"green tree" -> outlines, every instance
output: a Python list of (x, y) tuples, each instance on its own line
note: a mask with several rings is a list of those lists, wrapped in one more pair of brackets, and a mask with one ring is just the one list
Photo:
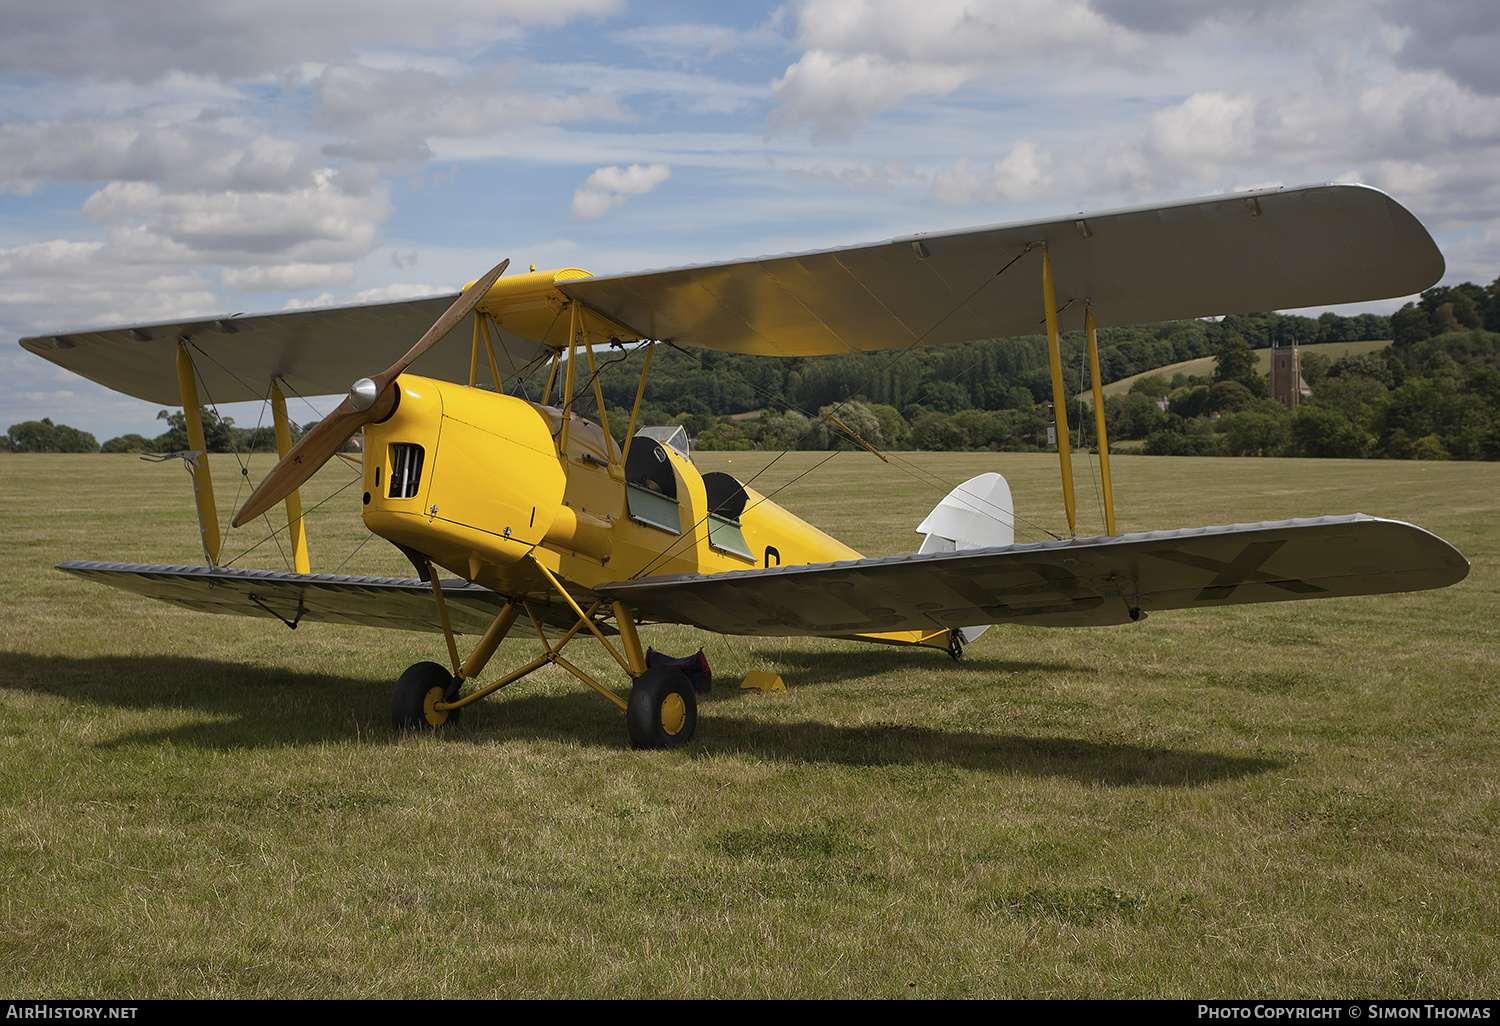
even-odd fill
[(1233, 456), (1265, 457), (1279, 455), (1285, 444), (1285, 431), (1289, 416), (1279, 404), (1272, 404), (1277, 412), (1261, 408), (1250, 409), (1223, 415), (1214, 427), (1221, 436), (1226, 454)]
[(912, 425), (911, 443), (915, 449), (930, 451), (957, 451), (971, 448), (971, 440), (961, 423), (954, 423), (958, 419), (937, 411), (926, 411), (916, 418)]
[(1208, 389), (1208, 407), (1211, 412), (1227, 413), (1239, 411), (1256, 402), (1256, 398), (1240, 381), (1217, 381)]
[(1129, 388), (1129, 394), (1140, 394), (1155, 398), (1162, 398), (1168, 395), (1174, 386), (1164, 375), (1146, 375), (1135, 380)]
[(1320, 353), (1303, 351), (1299, 358), (1301, 376), (1310, 388), (1316, 389), (1329, 372), (1332, 362), (1328, 356)]
[[(200, 419), (203, 430), (206, 450), (211, 453), (224, 453), (234, 451), (233, 418), (221, 418), (216, 411), (208, 407), (199, 407)], [(170, 412), (162, 409), (157, 416), (157, 420), (166, 420), (169, 429), (151, 442), (157, 452), (175, 452), (193, 449), (188, 437), (186, 416), (183, 411)]]
[(769, 413), (760, 419), (758, 442), (762, 449), (776, 451), (797, 449), (803, 437), (808, 433), (809, 423), (808, 418), (792, 409), (782, 413)]
[(140, 434), (131, 433), (126, 435), (113, 438), (102, 444), (101, 451), (107, 453), (138, 453), (151, 451), (151, 441)]
[(1151, 434), (1143, 448), (1145, 455), (1220, 456), (1225, 454), (1225, 446), (1206, 417), (1183, 422), (1182, 431), (1164, 430)]
[(15, 452), (62, 452), (66, 453), (99, 452), (100, 447), (93, 434), (65, 425), (54, 425), (50, 418), (44, 418), (40, 421), (30, 421), (10, 426), (8, 433), (9, 449)]
[(1258, 372), (1255, 354), (1243, 337), (1234, 336), (1225, 340), (1220, 346), (1216, 355), (1216, 367), (1213, 377), (1214, 382), (1239, 382), (1256, 398), (1265, 396), (1267, 389), (1265, 380)]
[(1363, 458), (1369, 454), (1374, 440), (1364, 430), (1352, 423), (1338, 410), (1312, 402), (1301, 406), (1292, 414), (1288, 432), (1289, 455), (1324, 458)]
[(820, 409), (818, 417), (814, 420), (802, 442), (801, 448), (812, 450), (829, 450), (838, 448), (845, 443), (854, 444), (845, 433), (830, 421), (829, 417), (835, 417), (851, 431), (873, 447), (884, 445), (880, 421), (874, 412), (865, 404), (857, 401), (850, 401), (840, 404), (830, 404)]
[(712, 426), (699, 434), (696, 441), (696, 448), (705, 451), (733, 451), (748, 450), (752, 448), (751, 439), (745, 432), (733, 424), (721, 422)]
[[(869, 404), (869, 408), (879, 422), (880, 435), (885, 445), (894, 448), (901, 447), (910, 436), (910, 426), (895, 407), (884, 404)], [(1030, 397), (1026, 392), (1028, 402)]]
[(1391, 327), (1394, 343), (1398, 346), (1409, 346), (1433, 335), (1431, 319), (1428, 312), (1412, 303), (1408, 303), (1391, 316)]

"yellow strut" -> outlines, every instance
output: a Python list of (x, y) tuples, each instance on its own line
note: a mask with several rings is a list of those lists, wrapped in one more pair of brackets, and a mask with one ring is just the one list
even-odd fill
[(644, 364), (625, 437), (625, 442), (621, 457), (622, 465), (628, 457), (634, 434), (638, 415), (641, 405), (654, 351), (655, 340), (647, 344)]
[(475, 319), (471, 349), (471, 355), (468, 385), (472, 388), (477, 386), (478, 361), (481, 342), (481, 329), (482, 315), (478, 315)]
[(454, 675), (459, 676), (463, 671), (463, 665), (459, 656), (450, 619), (448, 615), (438, 573), (430, 561), (425, 561), (431, 587), (433, 592), (440, 621), (448, 647)]
[(221, 541), (205, 439), (203, 431), (193, 362), (183, 341), (179, 339), (176, 366), (190, 448), (201, 453), (192, 469), (196, 503), (203, 547), (210, 566), (217, 566)]
[[(300, 574), (310, 574), (310, 562), (299, 489), (294, 489), (285, 500), (289, 534), (295, 571)], [(271, 384), (271, 398), (277, 448), (279, 457), (284, 458), (292, 447), (290, 428), (285, 399), (277, 380), (273, 378)]]
[(501, 378), (499, 374), (492, 341), (489, 329), (490, 317), (486, 315), (476, 317), (476, 331), (482, 331), (484, 343), (496, 393), (503, 393)]
[(1066, 402), (1062, 374), (1056, 299), (1049, 253), (1044, 246), (1042, 260), (1043, 293), (1054, 400), (1054, 410), (1065, 507), (1070, 537), (1076, 537), (1076, 509), (1066, 414)]
[(579, 330), (579, 304), (571, 300), (568, 304), (570, 319), (570, 328), (566, 374), (564, 380), (564, 393), (560, 431), (558, 437), (559, 452), (565, 462), (568, 455), (568, 445), (570, 416), (574, 395), (574, 369)]
[(1109, 464), (1109, 456), (1097, 339), (1097, 333), (1091, 303), (1086, 308), (1086, 333), (1091, 367), (1092, 387), (1103, 492), (1106, 533), (1111, 536), (1116, 535)]
[(594, 623), (589, 614), (585, 612), (565, 589), (554, 574), (538, 561), (534, 564), (545, 575), (558, 593), (562, 596), (578, 617), (580, 622), (590, 631), (627, 674), (635, 676), (629, 660), (619, 654)]
[(607, 414), (598, 371), (591, 346), (587, 344), (587, 334), (585, 328), (585, 344), (583, 348), (588, 360), (589, 369), (596, 401), (598, 420), (606, 438), (606, 454), (609, 461), (609, 473), (618, 480), (623, 480), (623, 466), (616, 466), (614, 459), (614, 447), (608, 444), (610, 434)]
[(508, 601), (493, 621), (460, 669), (458, 675), (461, 679), (468, 680), (473, 678), (481, 672), (517, 620), (523, 608), (514, 601)]
[(647, 667), (644, 651), (642, 650), (634, 619), (631, 610), (623, 603), (616, 601), (612, 605), (621, 639), (625, 649), (629, 672), (633, 679), (644, 673)]

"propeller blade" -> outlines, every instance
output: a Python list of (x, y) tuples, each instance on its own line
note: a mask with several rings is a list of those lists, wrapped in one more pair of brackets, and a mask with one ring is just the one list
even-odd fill
[(273, 467), (231, 522), (235, 528), (255, 519), (279, 503), (308, 480), (364, 426), (383, 419), (391, 413), (396, 399), (392, 384), (411, 364), (444, 337), (476, 307), (509, 264), (508, 258), (469, 286), (411, 349), (394, 364), (370, 380), (373, 388), (365, 387), (361, 392), (374, 399), (361, 409), (348, 397), (329, 415), (310, 431)]
[(494, 267), (482, 278), (477, 280), (464, 290), (451, 306), (404, 356), (384, 372), (373, 377), (378, 392), (382, 392), (398, 375), (406, 370), (412, 363), (446, 336), (482, 300), (496, 280), (508, 268), (509, 258)]
[(388, 413), (390, 403), (377, 403), (368, 410), (357, 410), (347, 397), (335, 410), (304, 436), (266, 476), (231, 522), (233, 527), (239, 527), (268, 511), (307, 481), (330, 459), (367, 423), (377, 418), (368, 415), (384, 408)]

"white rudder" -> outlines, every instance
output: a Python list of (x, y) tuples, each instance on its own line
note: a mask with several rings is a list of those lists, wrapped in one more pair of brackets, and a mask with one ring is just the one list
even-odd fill
[[(922, 554), (1004, 546), (1014, 544), (1013, 502), (1008, 484), (999, 473), (986, 473), (973, 478), (952, 490), (917, 527), (916, 531), (925, 536), (918, 552)], [(964, 644), (970, 644), (986, 630), (988, 625), (960, 628)]]

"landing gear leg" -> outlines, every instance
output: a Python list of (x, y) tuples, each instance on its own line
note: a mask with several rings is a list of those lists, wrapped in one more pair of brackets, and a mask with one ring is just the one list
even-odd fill
[(948, 640), (948, 652), (950, 656), (956, 663), (962, 661), (964, 650), (964, 639), (959, 629), (950, 629)]

